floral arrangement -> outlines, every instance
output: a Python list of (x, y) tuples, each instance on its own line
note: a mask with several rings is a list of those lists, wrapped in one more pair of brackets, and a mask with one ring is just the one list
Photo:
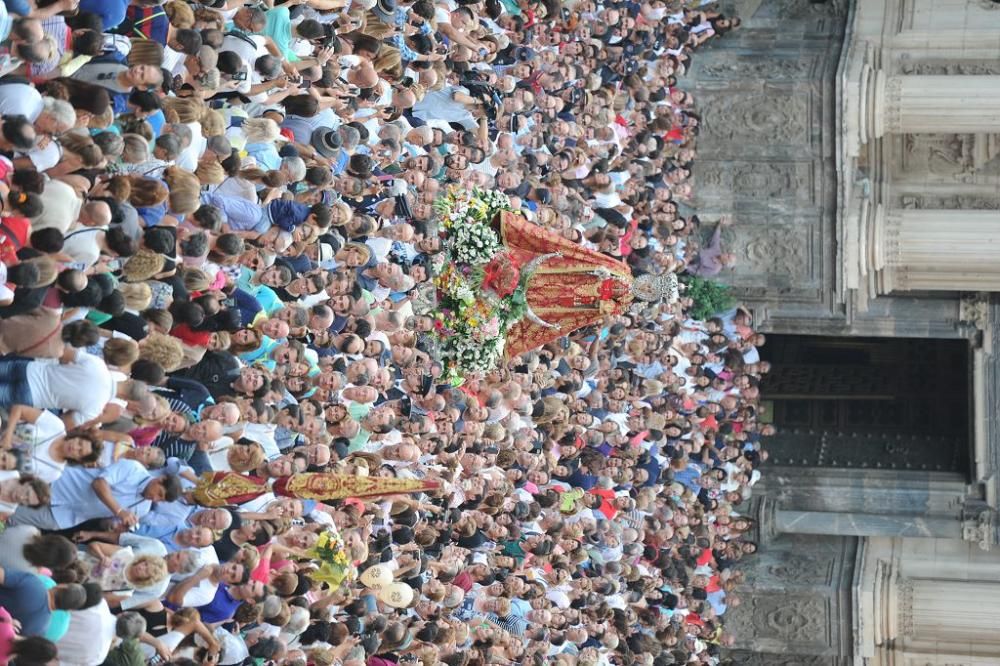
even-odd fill
[(318, 562), (319, 568), (309, 575), (315, 581), (327, 584), (331, 590), (336, 590), (342, 585), (344, 581), (355, 576), (356, 571), (338, 534), (328, 531), (324, 531), (319, 536), (316, 544), (309, 552), (310, 557)]
[(516, 258), (506, 251), (492, 223), (497, 214), (512, 209), (508, 197), (501, 192), (480, 190), (463, 191), (452, 189), (434, 204), (443, 241), (445, 260), (438, 271), (435, 280), (437, 302), (434, 314), (434, 332), (449, 382), (460, 385), (468, 375), (488, 372), (498, 365), (503, 355), (506, 331), (525, 314), (527, 307), (525, 293), (526, 279)]

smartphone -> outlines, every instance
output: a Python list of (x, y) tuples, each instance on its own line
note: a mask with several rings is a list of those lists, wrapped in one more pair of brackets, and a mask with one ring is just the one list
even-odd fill
[(310, 80), (302, 78), (297, 84), (300, 89), (309, 89), (314, 83)]
[(244, 70), (245, 71), (240, 71), (236, 73), (232, 76), (233, 80), (238, 81), (246, 81), (248, 77), (248, 73)]

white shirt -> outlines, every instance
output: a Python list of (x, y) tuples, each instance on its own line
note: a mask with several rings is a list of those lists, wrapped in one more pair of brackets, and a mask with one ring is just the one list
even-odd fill
[(0, 85), (0, 115), (24, 115), (33, 124), (43, 110), (43, 103), (41, 94), (33, 87), (27, 84), (14, 84)]
[(76, 262), (92, 267), (100, 259), (101, 249), (99, 242), (103, 237), (104, 227), (87, 227), (83, 226), (69, 233), (65, 238), (63, 251)]
[(106, 602), (102, 599), (98, 604), (90, 608), (71, 612), (68, 632), (56, 642), (59, 651), (59, 665), (64, 666), (91, 666), (101, 663), (105, 660), (115, 638), (116, 617), (112, 614)]
[(74, 422), (80, 424), (98, 417), (108, 403), (116, 396), (116, 385), (104, 361), (81, 350), (77, 350), (75, 362), (63, 364), (54, 359), (39, 359), (27, 365), (26, 377), (32, 398), (32, 406), (41, 409), (56, 409), (71, 412)]
[(30, 431), (25, 434), (31, 437), (19, 438), (26, 448), (26, 466), (23, 471), (30, 473), (44, 481), (52, 483), (62, 475), (66, 462), (57, 462), (51, 455), (51, 448), (54, 442), (66, 434), (65, 426), (60, 418), (48, 411), (42, 411)]

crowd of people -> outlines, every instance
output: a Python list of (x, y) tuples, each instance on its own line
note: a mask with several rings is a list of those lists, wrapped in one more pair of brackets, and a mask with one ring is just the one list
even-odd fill
[[(723, 630), (724, 614), (739, 604), (740, 560), (757, 550), (746, 502), (766, 455), (760, 441), (771, 429), (757, 418), (758, 382), (769, 369), (756, 350), (764, 341), (742, 308), (700, 322), (684, 315), (691, 303), (640, 305), (457, 386), (445, 382), (426, 339), (434, 321), (425, 315), (441, 243), (434, 226), (434, 202), (448, 187), (499, 189), (533, 222), (628, 263), (634, 273), (716, 275), (735, 262), (720, 246), (721, 220), (712, 232), (687, 212), (699, 117), (679, 81), (700, 46), (740, 24), (703, 3), (677, 0), (266, 0), (255, 5), (236, 0), (2, 0), (0, 9), (0, 410), (0, 515), (0, 661), (13, 664), (276, 664), (285, 666), (719, 664), (734, 638)], [(201, 474), (214, 470), (271, 480), (306, 471), (438, 481), (438, 491), (368, 500), (307, 501), (270, 495), (224, 508), (199, 507), (191, 492)], [(355, 579), (331, 588), (310, 575), (320, 532), (338, 532), (358, 573), (384, 563), (414, 594), (404, 609), (389, 605)]]

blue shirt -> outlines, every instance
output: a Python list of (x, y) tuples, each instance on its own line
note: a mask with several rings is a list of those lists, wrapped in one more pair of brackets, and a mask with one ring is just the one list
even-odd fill
[(215, 597), (210, 603), (197, 608), (201, 617), (201, 621), (205, 623), (213, 623), (225, 621), (231, 619), (242, 602), (231, 597), (225, 584), (220, 583), (216, 591)]
[(105, 32), (109, 31), (123, 22), (125, 18), (127, 8), (129, 4), (129, 0), (81, 0), (78, 11), (94, 13), (101, 17)]
[(212, 193), (206, 193), (202, 195), (202, 202), (217, 207), (222, 213), (226, 223), (233, 231), (256, 231), (262, 234), (271, 226), (259, 205), (240, 197), (234, 197)]
[(47, 588), (40, 577), (29, 572), (11, 570), (4, 573), (4, 581), (0, 588), (0, 605), (8, 611), (12, 617), (22, 624), (21, 636), (43, 636), (48, 628), (51, 618), (51, 613)]
[(141, 518), (150, 511), (152, 503), (141, 495), (153, 478), (142, 464), (134, 460), (122, 459), (102, 469), (97, 469), (69, 466), (52, 485), (52, 496), (51, 507), (53, 516), (61, 529), (68, 529), (93, 518), (113, 518), (114, 514), (98, 497), (92, 486), (93, 482), (99, 478), (104, 479), (110, 487), (114, 498), (121, 507)]

